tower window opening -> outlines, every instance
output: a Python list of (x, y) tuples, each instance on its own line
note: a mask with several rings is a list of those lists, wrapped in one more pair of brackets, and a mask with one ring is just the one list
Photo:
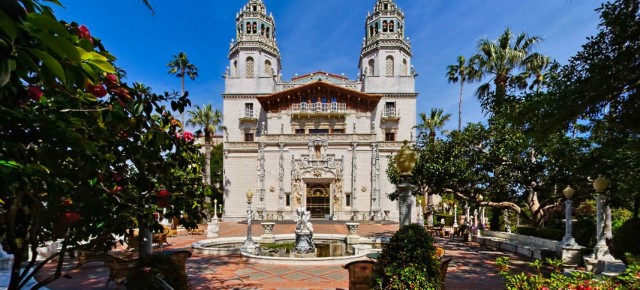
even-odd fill
[(271, 63), (269, 60), (265, 60), (265, 64), (264, 71), (267, 76), (272, 77), (273, 75), (273, 71)]
[(369, 28), (369, 36), (373, 36), (374, 32), (374, 28), (373, 25), (370, 25)]
[(347, 207), (351, 207), (351, 194), (346, 194), (345, 199), (345, 204)]
[(270, 38), (270, 27), (266, 27), (266, 37), (269, 38)]
[(407, 68), (408, 68), (407, 64), (407, 60), (405, 59), (403, 59), (402, 67), (402, 71), (403, 75), (408, 75), (408, 71)]
[(383, 30), (382, 28), (383, 32), (387, 32), (388, 30), (388, 24), (386, 20), (384, 21), (383, 22), (383, 26), (382, 24)]
[(257, 23), (255, 22), (253, 22), (252, 28), (252, 32), (253, 34), (257, 34)]
[(388, 4), (385, 3), (384, 6), (384, 10), (388, 10)]
[(376, 21), (375, 26), (375, 34), (378, 34), (379, 30), (379, 25)]
[(387, 56), (386, 61), (386, 76), (394, 76), (394, 60), (392, 56)]
[(246, 24), (246, 33), (249, 33), (247, 34), (251, 33), (251, 24), (252, 23), (248, 22)]
[(234, 60), (232, 68), (231, 74), (233, 77), (237, 77), (237, 60)]
[(366, 75), (371, 75), (372, 77), (375, 73), (374, 69), (375, 65), (375, 61), (372, 59), (370, 59), (368, 63), (368, 72), (365, 72)]
[(394, 32), (394, 22), (392, 19), (389, 23), (389, 32)]
[(265, 25), (263, 24), (261, 24), (261, 28), (260, 31), (261, 35), (264, 35), (265, 33)]
[(257, 6), (255, 5), (253, 5), (252, 8), (253, 11), (257, 11)]
[(248, 57), (246, 60), (246, 77), (249, 78), (253, 78), (254, 76), (254, 61), (252, 57)]

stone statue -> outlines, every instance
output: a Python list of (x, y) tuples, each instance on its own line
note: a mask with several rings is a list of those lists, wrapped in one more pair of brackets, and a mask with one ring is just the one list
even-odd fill
[(303, 207), (300, 207), (296, 209), (296, 215), (294, 219), (296, 223), (296, 232), (313, 232), (313, 226), (310, 221), (310, 212), (308, 211)]
[(296, 237), (295, 246), (295, 252), (299, 254), (314, 253), (315, 251), (315, 246), (313, 243), (313, 226), (310, 221), (311, 216), (309, 211), (308, 211), (303, 207), (298, 207), (296, 210), (296, 215), (294, 219), (296, 223), (295, 233)]
[(298, 205), (302, 205), (302, 200), (301, 187), (300, 180), (297, 176), (294, 180), (293, 187), (293, 194), (295, 198)]

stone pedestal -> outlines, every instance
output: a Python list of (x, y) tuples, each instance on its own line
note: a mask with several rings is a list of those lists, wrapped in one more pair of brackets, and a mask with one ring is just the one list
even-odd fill
[(207, 230), (207, 236), (208, 238), (212, 238), (219, 237), (219, 225), (217, 217), (215, 217), (212, 221), (208, 223)]
[(582, 260), (582, 256), (580, 252), (580, 250), (584, 248), (583, 247), (576, 244), (571, 245), (561, 246), (561, 258), (563, 262), (564, 265), (571, 265), (576, 266), (581, 263), (579, 262)]
[(257, 253), (257, 248), (258, 250), (259, 245), (254, 243), (246, 243), (241, 246), (241, 250), (242, 252), (246, 252), (250, 254), (254, 254)]
[(357, 233), (359, 227), (359, 223), (346, 223), (346, 227), (347, 227), (349, 233), (346, 238), (346, 243), (349, 244), (358, 244), (360, 239), (360, 237)]
[(275, 238), (272, 232), (275, 225), (275, 223), (271, 222), (262, 222), (261, 225), (263, 230), (263, 234), (261, 237), (261, 243), (275, 243)]
[(352, 247), (354, 255), (367, 254), (371, 252), (372, 246), (370, 245), (353, 245)]

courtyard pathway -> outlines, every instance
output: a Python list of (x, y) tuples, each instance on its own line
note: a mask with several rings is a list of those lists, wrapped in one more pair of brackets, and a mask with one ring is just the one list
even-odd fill
[[(339, 266), (296, 266), (253, 264), (245, 262), (239, 255), (217, 256), (194, 254), (187, 262), (186, 272), (194, 289), (348, 289), (348, 272)], [(504, 284), (495, 267), (495, 257), (510, 255), (513, 266), (522, 269), (529, 260), (528, 258), (491, 249), (479, 247), (477, 244), (448, 239), (438, 238), (438, 243), (446, 249), (445, 257), (453, 258), (449, 267), (445, 283), (448, 290), (457, 289), (504, 289)], [(50, 289), (115, 289), (116, 285), (112, 283), (105, 287), (109, 271), (101, 262), (91, 262), (75, 270), (75, 260), (64, 265), (65, 276), (46, 286)], [(392, 235), (398, 228), (398, 224), (366, 224), (362, 223), (358, 232), (361, 236)], [(190, 249), (191, 243), (207, 238), (202, 235), (189, 235), (167, 238), (172, 246), (165, 246), (162, 250)], [(220, 237), (246, 236), (246, 224), (231, 222), (222, 222), (220, 228)], [(348, 234), (343, 222), (334, 224), (324, 223), (314, 223), (315, 233), (325, 233)], [(293, 233), (295, 224), (277, 224), (274, 229), (275, 234)], [(252, 231), (256, 237), (263, 233), (259, 224), (253, 226)], [(53, 270), (54, 264), (50, 263), (43, 272)], [(37, 278), (42, 279), (48, 273), (42, 273)]]

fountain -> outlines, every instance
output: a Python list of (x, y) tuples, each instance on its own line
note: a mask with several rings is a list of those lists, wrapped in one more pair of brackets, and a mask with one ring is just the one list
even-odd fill
[(313, 227), (310, 221), (310, 212), (303, 207), (299, 207), (296, 211), (297, 214), (294, 220), (296, 222), (295, 235), (295, 246), (294, 250), (297, 256), (301, 257), (305, 257), (310, 255), (313, 256), (315, 255), (315, 246), (313, 242)]

